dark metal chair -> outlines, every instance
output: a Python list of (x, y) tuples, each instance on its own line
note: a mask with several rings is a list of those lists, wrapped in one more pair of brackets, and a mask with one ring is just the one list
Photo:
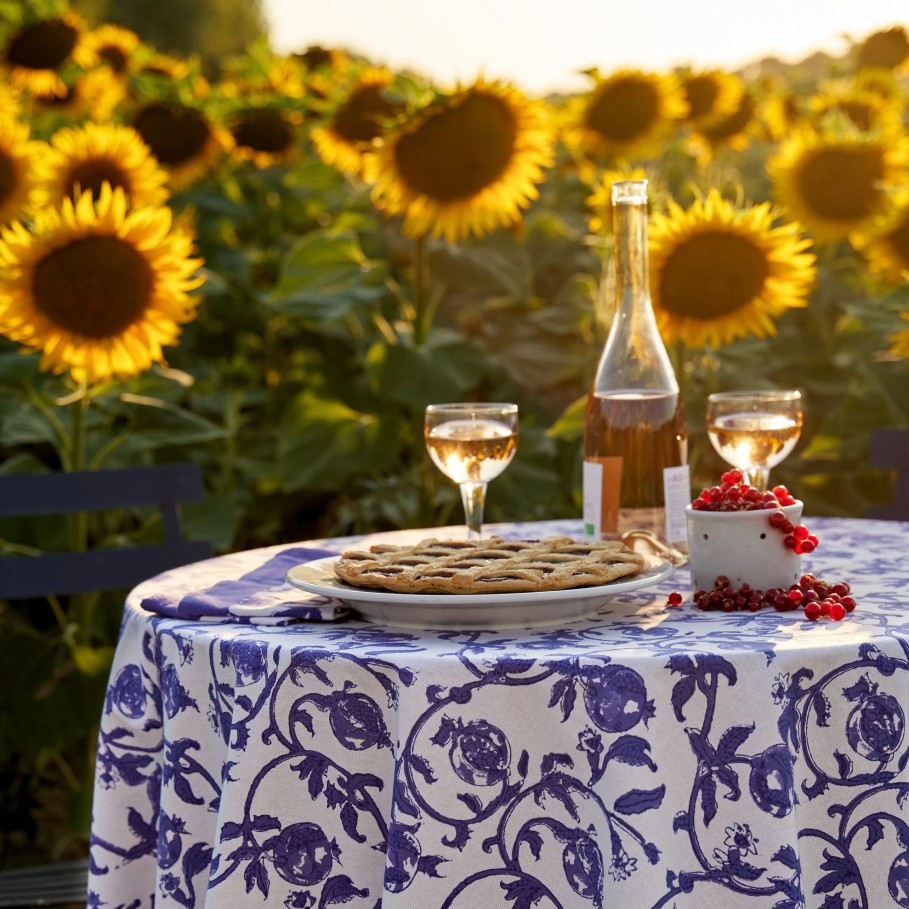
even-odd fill
[(869, 450), (869, 462), (872, 467), (889, 470), (895, 472), (894, 499), (891, 505), (872, 508), (867, 513), (867, 517), (894, 520), (909, 520), (909, 428), (879, 428), (871, 432)]
[[(183, 463), (157, 466), (62, 473), (0, 475), (0, 517), (22, 517), (152, 507), (160, 509), (164, 541), (155, 544), (80, 552), (55, 552), (0, 558), (0, 600), (22, 600), (52, 596), (128, 589), (162, 571), (209, 557), (214, 553), (210, 542), (185, 540), (179, 514), (179, 505), (204, 498), (201, 472), (197, 464)], [(60, 906), (72, 903), (86, 904), (88, 868), (87, 859), (0, 871), (0, 907)]]

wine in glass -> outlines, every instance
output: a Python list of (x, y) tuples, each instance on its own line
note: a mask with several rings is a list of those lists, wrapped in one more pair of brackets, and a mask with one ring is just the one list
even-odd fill
[(709, 395), (706, 414), (708, 435), (713, 446), (723, 459), (744, 472), (746, 482), (762, 490), (768, 489), (770, 470), (790, 454), (800, 436), (803, 419), (801, 393), (797, 390), (725, 391)]
[(449, 478), (459, 484), (465, 512), (468, 539), (479, 539), (481, 535), (487, 483), (503, 472), (514, 456), (518, 437), (518, 405), (509, 403), (450, 403), (429, 405), (425, 414), (424, 435), (427, 448), (434, 463)]

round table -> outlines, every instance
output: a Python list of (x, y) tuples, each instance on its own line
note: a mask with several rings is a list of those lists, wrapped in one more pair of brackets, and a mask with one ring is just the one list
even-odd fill
[[(816, 518), (808, 521), (822, 543), (802, 566), (825, 579), (849, 580), (859, 607), (842, 622), (806, 620), (802, 612), (703, 613), (690, 606), (666, 608), (669, 591), (691, 592), (686, 569), (653, 588), (617, 596), (593, 618), (533, 630), (416, 631), (365, 623), (357, 618), (276, 626), (164, 618), (141, 609), (140, 602), (160, 587), (190, 590), (251, 573), (281, 547), (238, 553), (179, 569), (140, 585), (128, 598), (100, 730), (91, 847), (90, 906), (230, 906), (263, 904), (303, 909), (345, 904), (366, 909), (643, 907), (862, 909), (909, 906), (909, 745), (905, 732), (909, 698), (909, 523)], [(579, 522), (497, 525), (496, 531), (515, 538), (580, 532)], [(353, 541), (350, 537), (305, 544), (339, 552)]]

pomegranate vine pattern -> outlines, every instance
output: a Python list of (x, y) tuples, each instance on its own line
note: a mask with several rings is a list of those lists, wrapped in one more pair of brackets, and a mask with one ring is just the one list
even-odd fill
[[(99, 740), (88, 906), (173, 907), (258, 904), (296, 909), (469, 909), (481, 905), (513, 909), (696, 909), (716, 905), (773, 909), (909, 909), (909, 598), (905, 591), (904, 547), (877, 523), (813, 520), (824, 540), (811, 569), (847, 576), (862, 605), (838, 622), (813, 622), (800, 611), (667, 609), (667, 594), (686, 583), (683, 571), (659, 587), (616, 597), (592, 620), (527, 630), (417, 632), (350, 620), (267, 625), (210, 617), (203, 621), (147, 613), (130, 601), (105, 699)], [(203, 586), (202, 571), (269, 580), (251, 552), (178, 572), (186, 585)], [(572, 532), (564, 524), (547, 524), (540, 534)]]

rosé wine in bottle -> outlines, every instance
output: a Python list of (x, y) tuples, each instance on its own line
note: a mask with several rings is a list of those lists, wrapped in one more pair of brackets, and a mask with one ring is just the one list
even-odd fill
[(674, 371), (656, 325), (649, 293), (647, 246), (647, 181), (624, 181), (613, 184), (617, 304), (615, 316), (587, 400), (584, 433), (584, 523), (587, 536), (615, 537), (629, 530), (648, 530), (666, 542), (684, 546), (687, 535), (684, 509), (690, 499), (690, 483), (687, 465), (687, 434), (682, 403)]

